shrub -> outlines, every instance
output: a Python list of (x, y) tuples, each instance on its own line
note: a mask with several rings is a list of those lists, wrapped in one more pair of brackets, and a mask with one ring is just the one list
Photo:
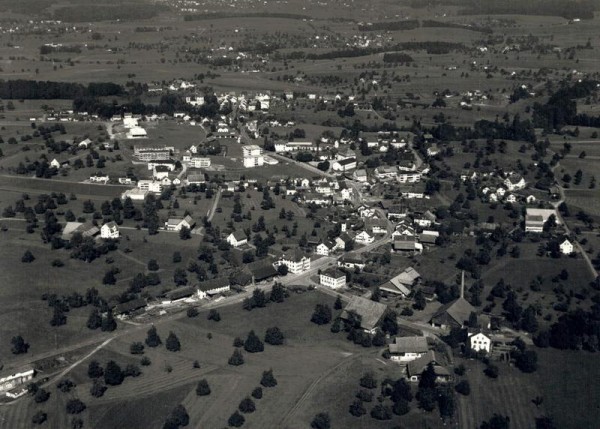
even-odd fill
[(210, 387), (206, 379), (203, 379), (199, 381), (197, 386), (196, 391), (197, 396), (206, 396), (210, 395), (211, 391)]
[(240, 427), (244, 424), (245, 420), (244, 416), (241, 414), (236, 410), (229, 418), (228, 421), (228, 425), (231, 427)]
[(467, 380), (463, 380), (456, 384), (455, 389), (457, 392), (463, 395), (468, 396), (470, 393), (470, 385), (468, 381)]
[(238, 408), (241, 412), (246, 414), (251, 413), (253, 413), (256, 409), (256, 407), (254, 401), (249, 397), (245, 397), (240, 403)]
[(263, 386), (268, 388), (277, 386), (277, 381), (274, 376), (273, 374), (273, 370), (271, 369), (263, 372), (260, 383)]
[(82, 412), (86, 409), (86, 406), (81, 400), (77, 399), (72, 399), (67, 402), (66, 407), (66, 412), (69, 414), (78, 414)]
[(266, 332), (264, 341), (269, 344), (272, 345), (279, 345), (283, 344), (284, 340), (284, 336), (282, 332), (280, 331), (278, 327), (274, 327), (272, 328), (268, 328)]
[(244, 363), (244, 359), (242, 354), (239, 349), (235, 349), (231, 357), (229, 358), (228, 363), (229, 365), (236, 366), (242, 365)]
[(257, 387), (252, 391), (251, 396), (256, 399), (261, 399), (263, 396), (263, 392), (261, 387)]

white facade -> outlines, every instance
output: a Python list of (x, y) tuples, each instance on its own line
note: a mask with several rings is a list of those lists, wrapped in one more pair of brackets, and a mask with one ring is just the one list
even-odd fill
[(338, 289), (344, 287), (346, 284), (346, 275), (342, 272), (328, 273), (330, 272), (324, 272), (320, 274), (320, 285), (332, 288), (333, 289)]
[(100, 230), (101, 238), (106, 239), (114, 239), (119, 238), (119, 230), (117, 224), (114, 222), (108, 222), (102, 226)]
[(252, 156), (244, 157), (243, 160), (243, 164), (245, 168), (250, 168), (259, 167), (264, 165), (264, 156), (260, 155), (261, 156)]
[(327, 245), (323, 243), (320, 243), (317, 247), (316, 245), (315, 253), (319, 255), (325, 256), (329, 256), (330, 251), (331, 251)]
[(192, 157), (189, 162), (189, 166), (193, 168), (206, 168), (211, 166), (211, 159), (206, 157)]
[(159, 182), (151, 180), (139, 180), (137, 184), (138, 189), (151, 192), (158, 193), (162, 192), (162, 184)]
[(300, 258), (288, 257), (285, 255), (279, 260), (273, 264), (277, 267), (283, 265), (287, 266), (289, 273), (296, 274), (300, 274), (310, 269), (311, 263), (310, 257), (304, 256)]
[(569, 255), (573, 253), (574, 249), (574, 247), (572, 243), (569, 240), (565, 239), (560, 245), (560, 249), (561, 253), (565, 255)]
[(369, 244), (373, 242), (374, 241), (374, 237), (370, 235), (365, 231), (363, 231), (358, 234), (357, 234), (355, 238), (355, 242), (361, 244)]
[(482, 333), (478, 333), (470, 336), (469, 339), (469, 344), (471, 349), (477, 352), (480, 351), (484, 351), (488, 353), (491, 351), (491, 339)]
[(226, 240), (231, 246), (236, 247), (243, 246), (241, 245), (247, 244), (248, 240), (243, 233), (234, 232), (236, 233), (231, 233), (226, 239)]

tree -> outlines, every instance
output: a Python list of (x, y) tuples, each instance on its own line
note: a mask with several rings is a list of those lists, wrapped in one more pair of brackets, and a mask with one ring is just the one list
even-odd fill
[(11, 338), (11, 352), (14, 354), (22, 354), (27, 353), (27, 352), (29, 348), (29, 344), (25, 341), (21, 335), (18, 335)]
[(130, 353), (135, 355), (144, 354), (144, 347), (143, 343), (139, 342), (133, 342), (130, 346)]
[(123, 372), (118, 364), (114, 361), (110, 360), (107, 364), (104, 371), (104, 380), (106, 384), (112, 386), (116, 385), (120, 385), (124, 380), (124, 376)]
[(199, 315), (199, 311), (194, 307), (190, 308), (188, 308), (187, 313), (187, 317), (192, 318), (194, 318), (198, 316)]
[(40, 387), (36, 392), (34, 396), (34, 401), (37, 403), (41, 403), (45, 402), (49, 399), (50, 395), (50, 393), (44, 389)]
[(494, 414), (488, 421), (484, 421), (480, 426), (480, 429), (510, 429), (510, 418), (507, 416), (505, 416), (494, 413)]
[(106, 317), (102, 318), (101, 327), (101, 331), (107, 332), (111, 332), (114, 331), (117, 327), (117, 325), (113, 315), (112, 310), (108, 310), (107, 313)]
[(499, 374), (499, 370), (497, 366), (490, 363), (488, 365), (484, 371), (485, 375), (486, 375), (491, 378), (497, 378)]
[(146, 345), (150, 347), (156, 347), (163, 343), (162, 342), (158, 334), (155, 326), (153, 326), (148, 330), (147, 334), (147, 338), (145, 340)]
[(273, 370), (271, 369), (263, 372), (260, 383), (263, 387), (268, 387), (266, 388), (274, 387), (277, 385), (277, 381), (274, 376), (273, 374)]
[(274, 327), (272, 328), (268, 328), (266, 331), (264, 342), (271, 345), (279, 345), (283, 344), (284, 340), (284, 336), (282, 332), (280, 331), (278, 327)]
[(330, 429), (331, 427), (331, 421), (329, 416), (327, 413), (321, 412), (323, 413), (318, 413), (313, 419), (311, 423), (311, 428), (314, 429)]
[(246, 340), (244, 344), (244, 350), (250, 353), (264, 352), (264, 344), (260, 340), (253, 330), (250, 331)]
[(66, 412), (69, 414), (79, 414), (85, 410), (86, 406), (81, 400), (77, 399), (72, 399), (67, 402), (66, 407)]
[(54, 309), (53, 316), (50, 322), (51, 327), (52, 326), (60, 326), (65, 325), (67, 321), (67, 317), (65, 315), (63, 311), (59, 306), (55, 306)]
[(88, 377), (93, 379), (102, 377), (104, 373), (104, 371), (98, 361), (94, 360), (93, 360), (89, 363), (88, 368)]
[(256, 399), (261, 399), (263, 395), (263, 392), (261, 387), (257, 387), (252, 391), (251, 396)]
[(244, 424), (245, 420), (244, 416), (241, 414), (236, 410), (229, 418), (228, 421), (228, 425), (231, 427), (240, 427)]
[(70, 392), (76, 385), (69, 379), (62, 379), (57, 385), (57, 387), (61, 392), (66, 393)]
[(438, 403), (440, 414), (442, 418), (450, 418), (454, 415), (455, 411), (455, 403), (453, 391), (449, 388), (445, 387), (438, 390)]
[(404, 378), (400, 378), (394, 383), (391, 394), (391, 398), (393, 402), (397, 402), (401, 400), (404, 400), (408, 402), (412, 401), (413, 397), (411, 386)]
[(157, 271), (159, 270), (159, 266), (156, 260), (154, 259), (150, 259), (148, 262), (147, 267), (149, 271)]
[(21, 259), (22, 262), (25, 263), (30, 263), (34, 261), (35, 259), (35, 258), (31, 251), (27, 250), (26, 250)]
[(426, 306), (427, 302), (424, 293), (419, 289), (415, 295), (414, 297), (414, 301), (413, 308), (417, 310), (424, 310)]
[(282, 265), (284, 264), (277, 266), (277, 272), (279, 276), (286, 276), (288, 273), (288, 269), (287, 265)]
[(377, 387), (377, 382), (375, 378), (374, 377), (373, 373), (369, 372), (364, 374), (361, 378), (359, 383), (361, 387), (363, 387), (369, 389), (373, 389)]
[(220, 313), (215, 309), (211, 309), (208, 314), (207, 319), (210, 320), (217, 322), (219, 322), (221, 319)]
[(407, 414), (410, 410), (410, 403), (404, 399), (401, 399), (394, 403), (392, 410), (394, 414), (401, 416)]
[(35, 413), (32, 418), (32, 423), (35, 424), (41, 425), (43, 423), (47, 420), (47, 415), (46, 413), (42, 411), (39, 411)]
[(360, 417), (365, 414), (366, 414), (366, 410), (364, 406), (362, 401), (359, 399), (355, 399), (349, 407), (349, 413), (356, 417)]
[(419, 403), (419, 407), (426, 411), (431, 411), (435, 409), (436, 402), (437, 400), (437, 396), (435, 388), (420, 388), (417, 394), (417, 398)]
[(182, 404), (178, 404), (171, 412), (167, 419), (163, 428), (178, 428), (182, 426), (187, 426), (189, 423), (189, 416), (186, 409)]
[(461, 380), (460, 382), (456, 384), (455, 389), (456, 391), (462, 395), (467, 396), (470, 394), (470, 385), (468, 381), (469, 380)]
[(240, 403), (238, 407), (239, 411), (240, 411), (245, 414), (253, 413), (256, 409), (256, 407), (254, 401), (249, 397), (245, 397)]
[(102, 324), (102, 318), (98, 309), (99, 308), (94, 308), (91, 312), (89, 316), (86, 324), (88, 328), (94, 330), (100, 328)]
[(391, 410), (386, 406), (382, 404), (377, 404), (371, 411), (370, 413), (371, 417), (377, 420), (390, 420), (392, 416)]
[(520, 369), (522, 372), (529, 373), (535, 372), (537, 369), (537, 362), (538, 360), (536, 351), (531, 350), (527, 350), (517, 354), (515, 362), (516, 367)]
[(211, 391), (210, 387), (206, 379), (203, 379), (199, 381), (197, 386), (196, 391), (197, 396), (206, 396), (210, 395)]
[(339, 310), (342, 309), (343, 305), (340, 295), (338, 295), (334, 304), (334, 308), (335, 310)]
[(331, 308), (326, 304), (317, 304), (311, 319), (312, 322), (318, 325), (322, 325), (330, 323), (332, 316)]
[(102, 282), (105, 285), (112, 285), (116, 284), (117, 279), (116, 278), (114, 270), (110, 269), (112, 270), (107, 271), (104, 276)]
[(106, 385), (105, 385), (98, 379), (94, 379), (93, 383), (90, 389), (90, 394), (95, 397), (102, 397), (107, 389)]
[(184, 226), (183, 225), (179, 232), (179, 238), (183, 240), (186, 240), (191, 239), (191, 231), (188, 227)]
[(180, 351), (181, 347), (180, 342), (177, 337), (176, 334), (171, 331), (170, 332), (165, 342), (166, 349), (172, 352)]
[(242, 354), (239, 349), (236, 348), (233, 353), (231, 357), (229, 358), (228, 363), (229, 365), (236, 366), (242, 365), (244, 363), (244, 359)]

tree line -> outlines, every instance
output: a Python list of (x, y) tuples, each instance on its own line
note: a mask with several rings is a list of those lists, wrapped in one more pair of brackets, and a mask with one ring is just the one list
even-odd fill
[(5, 99), (74, 99), (80, 97), (86, 97), (116, 96), (121, 95), (125, 92), (122, 86), (109, 82), (105, 82), (91, 83), (86, 86), (77, 83), (67, 82), (38, 81), (20, 79), (16, 80), (0, 80), (0, 98)]

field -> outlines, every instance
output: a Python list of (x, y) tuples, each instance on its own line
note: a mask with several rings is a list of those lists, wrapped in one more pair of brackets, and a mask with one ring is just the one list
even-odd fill
[[(42, 407), (34, 407), (32, 399), (26, 398), (3, 410), (3, 418), (15, 428), (28, 427), (27, 421), (34, 410), (45, 408), (51, 417), (52, 427), (59, 428), (64, 420), (56, 419), (65, 397), (79, 397), (89, 408), (83, 415), (87, 427), (107, 429), (126, 424), (130, 427), (160, 428), (168, 412), (178, 403), (183, 403), (190, 414), (192, 427), (222, 427), (240, 401), (257, 386), (263, 371), (272, 368), (278, 383), (276, 387), (264, 390), (264, 398), (257, 401), (257, 412), (247, 416), (246, 427), (256, 428), (265, 427), (263, 422), (272, 422), (275, 427), (297, 428), (307, 426), (317, 411), (330, 411), (335, 423), (350, 427), (388, 428), (391, 422), (379, 423), (366, 416), (359, 421), (350, 415), (347, 409), (359, 379), (366, 370), (373, 370), (380, 381), (386, 376), (399, 377), (399, 372), (394, 365), (376, 359), (378, 351), (353, 345), (341, 336), (330, 333), (328, 326), (320, 327), (309, 322), (315, 303), (333, 304), (333, 298), (318, 292), (305, 292), (301, 294), (294, 293), (284, 302), (248, 312), (235, 305), (219, 309), (222, 320), (218, 323), (206, 320), (206, 312), (201, 313), (199, 317), (157, 324), (159, 334), (164, 341), (169, 331), (175, 332), (182, 343), (182, 351), (175, 353), (166, 351), (163, 346), (156, 349), (147, 349), (145, 354), (152, 362), (150, 367), (141, 367), (143, 374), (139, 378), (128, 379), (120, 386), (112, 387), (98, 400), (87, 393), (91, 384), (86, 374), (88, 360), (79, 365), (69, 377), (77, 383), (76, 390), (67, 395), (53, 389), (50, 401)], [(233, 339), (237, 336), (244, 338), (251, 328), (262, 338), (266, 328), (278, 326), (287, 338), (284, 346), (265, 346), (265, 352), (258, 354), (244, 353), (246, 363), (238, 368), (226, 364), (233, 349)], [(102, 363), (112, 358), (122, 366), (138, 360), (128, 353), (130, 342), (144, 340), (146, 327), (141, 326), (115, 340), (92, 357)], [(437, 417), (414, 410), (407, 416), (395, 419), (400, 423), (427, 422), (427, 427), (439, 427)], [(195, 384), (200, 378), (207, 378), (213, 393), (207, 397), (196, 397)], [(340, 400), (324, 402), (325, 398), (331, 398), (337, 392)], [(200, 369), (192, 369), (193, 360), (200, 361)]]
[(491, 379), (486, 376), (483, 371), (485, 367), (480, 361), (464, 361), (467, 371), (464, 377), (470, 382), (471, 392), (469, 396), (459, 395), (458, 407), (461, 429), (478, 429), (480, 424), (491, 417), (493, 413), (510, 416), (510, 427), (519, 428), (535, 428), (535, 418), (544, 414), (542, 409), (535, 406), (532, 400), (542, 394), (543, 385), (537, 386), (537, 379), (535, 375), (521, 373), (518, 369), (502, 363), (499, 364), (499, 375), (497, 379)]

